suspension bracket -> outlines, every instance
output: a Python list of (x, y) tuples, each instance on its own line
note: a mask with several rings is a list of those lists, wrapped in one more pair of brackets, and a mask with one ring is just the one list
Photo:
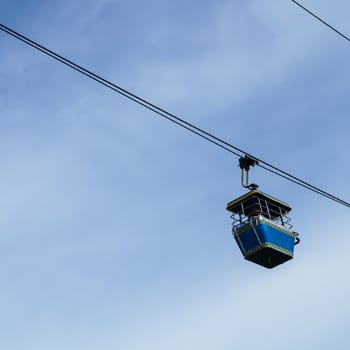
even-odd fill
[(257, 184), (253, 183), (249, 184), (249, 173), (250, 167), (252, 167), (256, 165), (258, 165), (258, 161), (255, 159), (247, 155), (244, 155), (246, 156), (240, 158), (239, 161), (239, 166), (241, 169), (241, 183), (244, 188), (247, 188), (251, 190), (257, 189), (259, 187)]

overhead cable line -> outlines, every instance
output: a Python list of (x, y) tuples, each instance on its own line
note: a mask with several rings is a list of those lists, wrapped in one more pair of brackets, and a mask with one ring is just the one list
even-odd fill
[(323, 24), (336, 33), (346, 40), (350, 42), (350, 38), (341, 32), (324, 20), (318, 16), (313, 12), (305, 7), (300, 3), (294, 0), (291, 0), (291, 1), (303, 10)]
[(47, 48), (4, 25), (0, 23), (0, 30), (36, 49), (67, 66), (104, 86), (129, 99), (162, 117), (170, 121), (192, 133), (225, 150), (238, 157), (247, 156), (255, 159), (260, 167), (274, 174), (286, 179), (307, 189), (345, 206), (350, 207), (349, 203), (325, 191), (270, 164), (227, 142), (204, 130), (169, 112), (117, 85), (66, 58)]

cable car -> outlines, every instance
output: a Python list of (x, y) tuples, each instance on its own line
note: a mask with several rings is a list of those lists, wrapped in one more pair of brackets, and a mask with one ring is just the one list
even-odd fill
[[(293, 258), (294, 246), (299, 243), (298, 233), (292, 230), (291, 219), (287, 216), (292, 209), (288, 204), (277, 199), (258, 190), (258, 186), (255, 184), (248, 185), (248, 174), (250, 166), (257, 164), (256, 160), (247, 156), (240, 159), (240, 166), (242, 170), (242, 186), (251, 190), (249, 192), (232, 201), (227, 204), (227, 210), (231, 212), (233, 221), (232, 226), (232, 234), (239, 247), (245, 259), (268, 268), (272, 268), (285, 262)], [(244, 184), (244, 173), (246, 180)]]

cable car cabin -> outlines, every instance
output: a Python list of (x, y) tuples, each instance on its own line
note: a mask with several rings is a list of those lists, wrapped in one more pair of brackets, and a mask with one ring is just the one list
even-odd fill
[(233, 221), (233, 228), (232, 233), (244, 257), (248, 260), (268, 268), (272, 268), (293, 258), (294, 245), (298, 242), (297, 233), (293, 231), (287, 214), (291, 211), (291, 207), (287, 204), (265, 194), (257, 189), (254, 189), (246, 194), (232, 201), (227, 204), (227, 210), (233, 213), (232, 217)]

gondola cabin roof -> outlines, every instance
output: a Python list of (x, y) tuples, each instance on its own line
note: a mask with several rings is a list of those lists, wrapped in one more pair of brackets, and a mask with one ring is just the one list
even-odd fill
[(285, 215), (291, 211), (292, 209), (288, 204), (270, 196), (256, 189), (255, 189), (228, 203), (226, 208), (233, 213), (247, 216), (249, 212), (257, 211), (268, 212), (271, 219), (277, 218), (282, 215)]

